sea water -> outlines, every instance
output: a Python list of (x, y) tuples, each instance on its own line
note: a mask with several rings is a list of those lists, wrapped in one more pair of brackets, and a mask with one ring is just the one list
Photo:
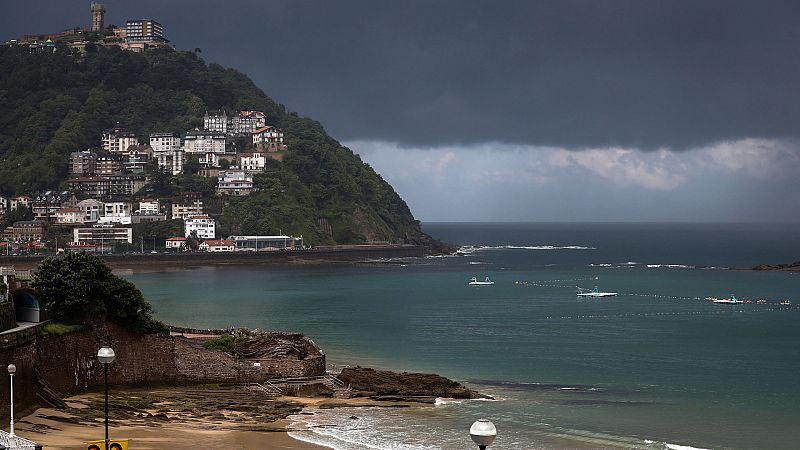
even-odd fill
[[(308, 334), (324, 349), (331, 363), (439, 373), (496, 397), (497, 401), (441, 401), (435, 407), (406, 409), (352, 408), (319, 411), (295, 417), (296, 437), (342, 449), (382, 448), (471, 449), (468, 427), (476, 418), (487, 417), (499, 428), (493, 449), (632, 447), (645, 448), (796, 448), (800, 439), (800, 308), (800, 273), (737, 270), (762, 263), (790, 262), (800, 259), (800, 228), (794, 225), (648, 224), (425, 224), (425, 230), (436, 237), (465, 247), (459, 256), (376, 261), (342, 266), (296, 267), (248, 266), (187, 268), (173, 271), (124, 274), (138, 285), (163, 321), (197, 327), (245, 326), (267, 330), (292, 330)], [(577, 298), (576, 287), (619, 292), (620, 296), (600, 299)], [(734, 296), (754, 302), (731, 305), (714, 304), (703, 298)], [(496, 284), (485, 288), (466, 285), (471, 277), (490, 277)]]

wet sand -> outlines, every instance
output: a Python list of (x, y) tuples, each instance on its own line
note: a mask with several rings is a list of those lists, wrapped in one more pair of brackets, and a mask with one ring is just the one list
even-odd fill
[[(153, 391), (139, 390), (114, 393), (109, 430), (110, 438), (129, 439), (130, 448), (137, 450), (187, 450), (201, 448), (256, 449), (281, 450), (287, 449), (318, 450), (328, 448), (294, 439), (287, 434), (288, 421), (282, 419), (262, 423), (257, 419), (263, 416), (249, 414), (250, 405), (230, 406), (231, 398), (220, 397), (218, 409), (210, 413), (208, 404), (198, 404), (192, 395), (204, 395), (203, 389), (178, 390), (177, 396), (166, 395), (174, 390)], [(103, 439), (104, 435), (101, 393), (90, 393), (66, 399), (67, 408), (42, 408), (16, 422), (16, 431), (18, 435), (35, 441), (49, 449), (71, 450), (86, 449), (85, 441)], [(175, 401), (187, 393), (191, 393), (182, 409)], [(284, 405), (277, 403), (275, 415), (285, 415)], [(150, 404), (139, 410), (144, 395)], [(137, 405), (126, 409), (127, 404)]]

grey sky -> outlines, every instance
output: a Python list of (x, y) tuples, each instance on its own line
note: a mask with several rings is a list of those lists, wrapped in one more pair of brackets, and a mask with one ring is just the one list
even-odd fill
[[(547, 220), (586, 220), (596, 216), (582, 212), (597, 208), (623, 220), (662, 220), (663, 215), (681, 220), (738, 220), (741, 216), (800, 221), (800, 205), (774, 196), (798, 187), (797, 176), (755, 175), (709, 157), (723, 142), (733, 146), (728, 158), (756, 155), (749, 163), (781, 171), (794, 170), (800, 127), (800, 28), (796, 24), (800, 6), (797, 2), (731, 1), (413, 1), (305, 1), (107, 0), (108, 22), (122, 24), (126, 18), (151, 17), (163, 22), (168, 37), (181, 49), (201, 48), (205, 59), (245, 71), (269, 95), (292, 109), (320, 120), (334, 137), (348, 143), (393, 182), (420, 219), (498, 219), (537, 220), (541, 215), (520, 213), (519, 201), (525, 200), (529, 210), (549, 211)], [(88, 1), (46, 0), (3, 5), (0, 27), (5, 38), (32, 31), (48, 31), (89, 24)], [(467, 156), (474, 166), (490, 166), (515, 156), (497, 171), (528, 167), (530, 158), (547, 162), (548, 177), (535, 189), (505, 175), (490, 184), (473, 183), (465, 187), (451, 171)], [(410, 155), (443, 154), (450, 150), (456, 156), (441, 169), (455, 181), (429, 186), (436, 192), (421, 192), (422, 179), (405, 187), (401, 172), (415, 166)], [(497, 213), (446, 214), (434, 203), (456, 197), (468, 187), (483, 186), (479, 193), (489, 201), (499, 198)], [(581, 155), (574, 162), (551, 164), (555, 148)], [(576, 186), (574, 176), (596, 181), (592, 195)], [(782, 151), (749, 150), (743, 148), (755, 142), (779, 146)], [(644, 155), (666, 150), (676, 155), (667, 162)], [(705, 158), (715, 163), (692, 171), (685, 167)], [(502, 159), (480, 150), (493, 142)], [(621, 163), (613, 148), (630, 150)], [(604, 171), (615, 172), (613, 181)]]

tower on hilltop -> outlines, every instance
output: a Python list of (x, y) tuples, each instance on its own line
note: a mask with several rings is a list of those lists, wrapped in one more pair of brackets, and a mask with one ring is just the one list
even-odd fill
[(104, 27), (104, 18), (106, 10), (102, 4), (94, 2), (91, 2), (92, 27), (92, 31), (101, 31)]

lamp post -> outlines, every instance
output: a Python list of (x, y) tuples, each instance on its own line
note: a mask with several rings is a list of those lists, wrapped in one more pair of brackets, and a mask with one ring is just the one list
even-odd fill
[(15, 435), (14, 426), (14, 400), (13, 393), (14, 395), (13, 383), (14, 375), (16, 371), (16, 367), (14, 364), (10, 364), (6, 367), (10, 376), (10, 435), (13, 436)]
[(495, 440), (497, 432), (495, 425), (490, 421), (486, 419), (480, 419), (475, 421), (470, 428), (470, 435), (472, 439), (478, 446), (480, 450), (484, 450)]
[(108, 365), (113, 362), (115, 358), (115, 354), (112, 348), (104, 346), (98, 350), (97, 356), (99, 361), (103, 364), (104, 368), (105, 403), (105, 449), (108, 449), (109, 445), (108, 418)]

